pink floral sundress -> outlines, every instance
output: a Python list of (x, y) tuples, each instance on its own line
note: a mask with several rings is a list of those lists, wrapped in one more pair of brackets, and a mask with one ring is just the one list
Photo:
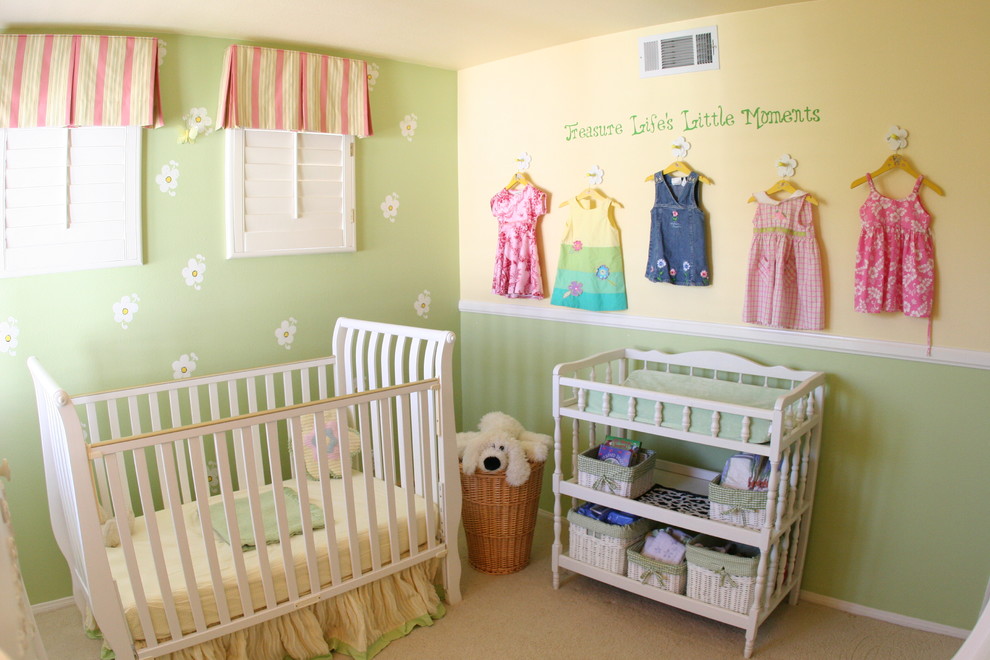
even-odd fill
[(855, 310), (866, 313), (902, 311), (906, 316), (930, 318), (933, 306), (935, 269), (933, 244), (930, 229), (931, 216), (922, 204), (918, 193), (925, 177), (919, 176), (911, 193), (903, 199), (894, 199), (882, 195), (877, 191), (872, 178), (868, 173), (869, 195), (860, 208), (862, 227), (858, 246), (855, 276)]
[(499, 224), (498, 242), (493, 276), (492, 293), (510, 298), (543, 299), (542, 272), (536, 238), (536, 227), (539, 217), (546, 213), (546, 193), (530, 184), (518, 190), (501, 189), (491, 200), (491, 209)]

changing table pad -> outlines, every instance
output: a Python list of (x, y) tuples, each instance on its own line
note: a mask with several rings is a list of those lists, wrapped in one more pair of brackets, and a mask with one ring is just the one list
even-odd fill
[[(621, 386), (630, 388), (658, 392), (708, 401), (719, 402), (772, 410), (777, 398), (788, 393), (786, 389), (759, 386), (696, 376), (646, 369), (640, 369), (632, 372)], [(712, 411), (704, 408), (702, 400), (692, 406), (690, 431), (711, 436)], [(719, 437), (731, 439), (742, 440), (743, 416), (731, 414), (721, 414)], [(664, 402), (662, 427), (681, 430), (682, 426), (683, 405)], [(771, 424), (767, 419), (750, 418), (750, 436), (748, 441), (754, 443), (764, 443), (770, 440)], [(653, 425), (655, 418), (655, 401), (636, 399), (635, 421)], [(611, 396), (609, 417), (628, 418), (630, 396), (616, 394)], [(603, 392), (589, 391), (587, 410), (594, 412), (602, 412)]]

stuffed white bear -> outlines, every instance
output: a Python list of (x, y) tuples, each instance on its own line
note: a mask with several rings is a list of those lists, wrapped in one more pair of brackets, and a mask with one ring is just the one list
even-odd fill
[(552, 441), (549, 436), (526, 431), (520, 423), (509, 415), (499, 412), (489, 412), (481, 418), (478, 431), (457, 433), (458, 452), (464, 474), (472, 474), (476, 471), (490, 473), (505, 471), (507, 485), (520, 486), (529, 479), (531, 472), (530, 462), (545, 462)]

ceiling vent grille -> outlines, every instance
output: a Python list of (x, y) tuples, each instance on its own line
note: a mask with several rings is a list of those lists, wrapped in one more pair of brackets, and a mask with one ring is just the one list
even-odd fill
[(719, 64), (717, 30), (715, 26), (639, 38), (640, 78), (718, 69)]

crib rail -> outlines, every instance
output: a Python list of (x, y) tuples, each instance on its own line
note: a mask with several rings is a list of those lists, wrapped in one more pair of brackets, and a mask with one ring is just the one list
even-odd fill
[[(132, 604), (149, 658), (237, 630), (347, 591), (367, 577), (376, 579), (444, 552), (438, 521), (441, 514), (443, 481), (433, 469), (444, 449), (430, 410), (435, 410), (440, 382), (432, 379), (267, 411), (93, 443), (88, 446), (89, 459), (106, 463), (110, 498), (115, 510), (122, 510), (133, 492), (139, 495), (143, 512), (133, 532), (117, 519), (127, 579), (116, 576), (122, 602)], [(341, 460), (343, 500), (333, 498), (325, 434), (314, 434), (315, 447), (306, 447), (303, 428), (308, 416), (315, 419), (317, 429), (351, 416), (354, 421), (362, 457), (356, 466)], [(219, 469), (219, 494), (184, 505), (175, 464), (176, 446), (189, 447), (191, 479), (197, 492), (208, 492), (205, 448), (211, 447), (224, 467), (232, 457), (236, 467)], [(318, 465), (318, 494), (312, 498), (304, 460), (306, 450), (315, 449)], [(283, 482), (281, 441), (289, 444), (294, 476)], [(206, 578), (192, 560), (195, 542), (202, 544), (209, 568)], [(327, 524), (320, 527), (309, 514), (311, 503), (322, 511)], [(251, 586), (253, 572), (261, 575), (261, 593)], [(175, 592), (188, 596), (188, 607), (178, 607)], [(247, 474), (247, 482), (235, 490), (234, 475)], [(373, 456), (384, 476), (371, 478)], [(260, 452), (266, 460), (259, 479), (256, 458)], [(364, 540), (358, 533), (363, 520), (371, 531)], [(242, 449), (235, 458), (227, 455), (230, 443)], [(296, 504), (289, 500), (284, 485), (297, 494)], [(300, 530), (289, 530), (297, 512)], [(240, 530), (248, 522), (252, 533), (244, 537)], [(414, 512), (425, 518), (422, 528)], [(265, 519), (266, 506), (275, 516)], [(402, 523), (401, 511), (411, 512)]]

